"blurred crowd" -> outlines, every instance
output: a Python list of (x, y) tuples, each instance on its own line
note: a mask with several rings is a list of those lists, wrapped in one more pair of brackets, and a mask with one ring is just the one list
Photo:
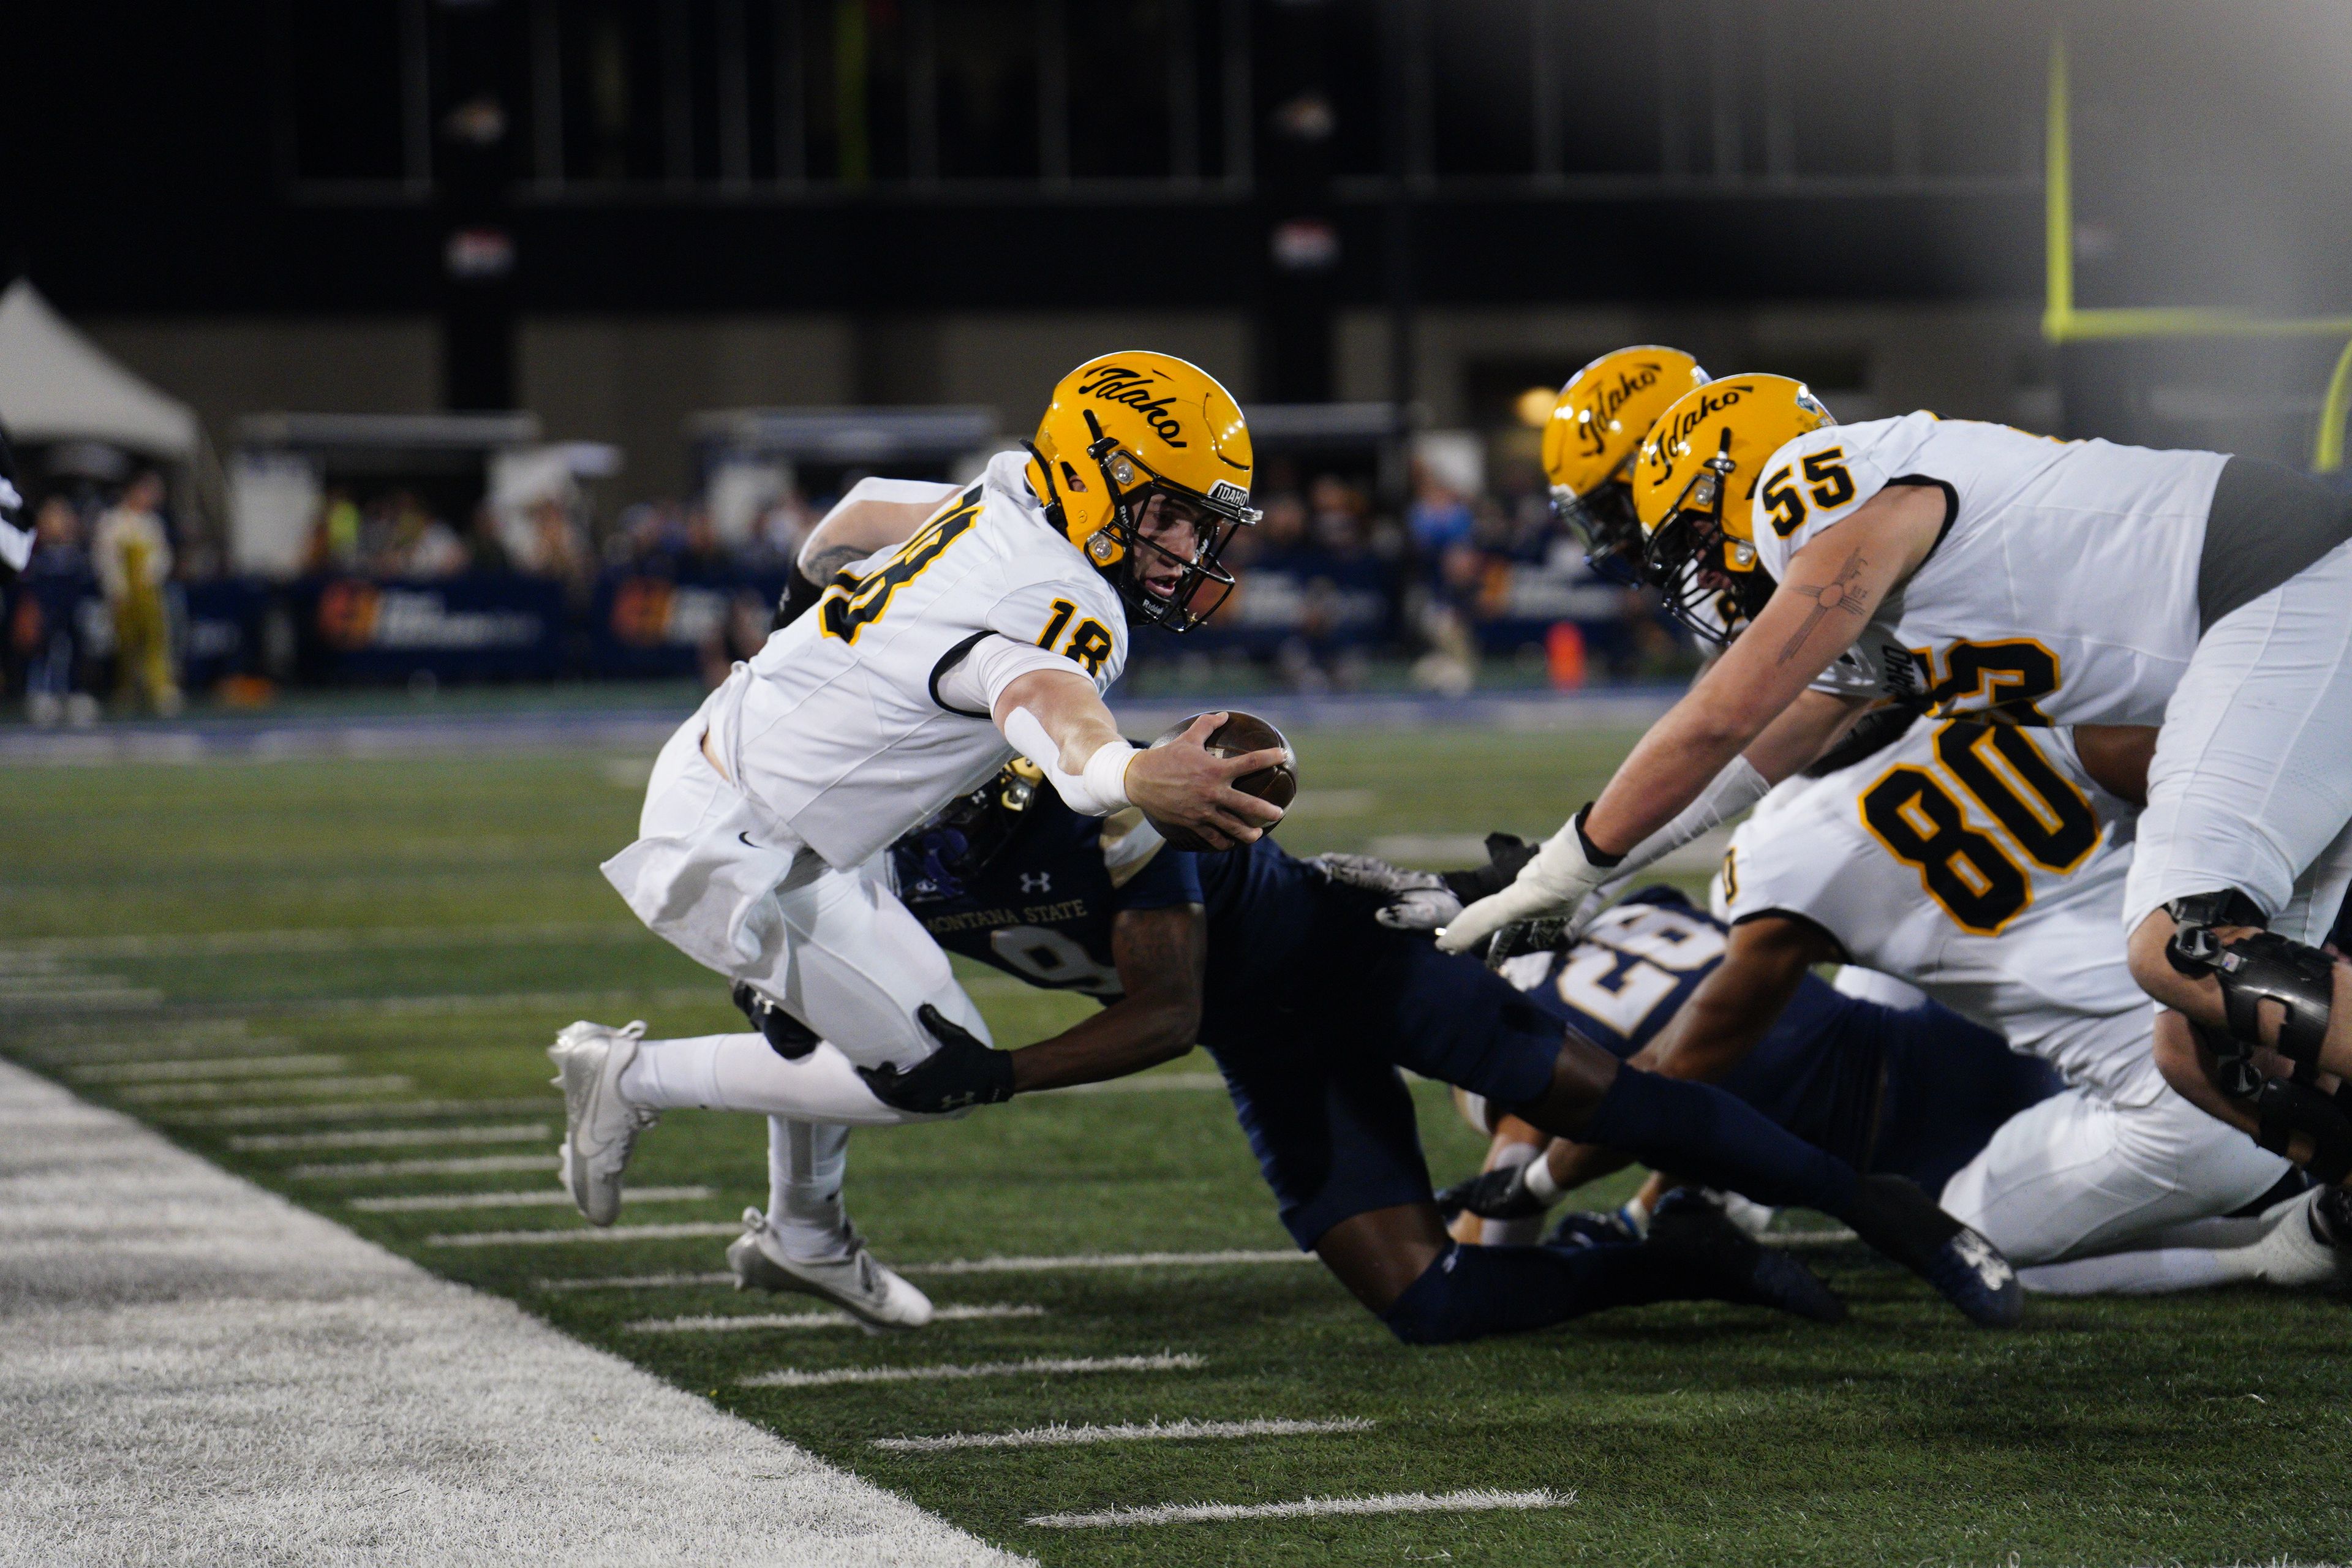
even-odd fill
[[(1225, 680), (1245, 672), (1295, 689), (1358, 689), (1404, 659), (1414, 685), (1443, 691), (1468, 690), (1498, 660), (1566, 685), (1594, 678), (1656, 677), (1687, 668), (1688, 657), (1644, 593), (1600, 584), (1585, 566), (1581, 542), (1554, 519), (1539, 468), (1530, 459), (1473, 468), (1415, 460), (1402, 505), (1381, 504), (1370, 466), (1305, 465), (1276, 456), (1262, 468), (1256, 497), (1264, 520), (1227, 549), (1241, 586), (1203, 634), (1139, 637), (1133, 664), (1150, 679)], [(715, 680), (764, 640), (775, 588), (834, 496), (785, 486), (725, 527), (702, 500), (649, 500), (602, 517), (578, 488), (499, 507), (485, 498), (455, 521), (419, 487), (332, 487), (320, 497), (303, 556), (304, 574), (425, 584), (519, 574), (558, 585), (574, 626), (604, 616), (625, 637), (692, 646), (704, 679)], [(10, 670), (35, 721), (89, 722), (110, 702), (123, 711), (175, 712), (184, 589), (219, 575), (218, 551), (182, 537), (162, 478), (140, 471), (115, 487), (78, 480), (37, 500), (36, 557), (8, 604)]]

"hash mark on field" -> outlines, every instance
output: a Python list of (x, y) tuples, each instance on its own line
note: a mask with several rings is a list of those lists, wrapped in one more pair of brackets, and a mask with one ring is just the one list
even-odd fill
[(552, 1136), (550, 1123), (529, 1123), (490, 1126), (409, 1129), (372, 1129), (320, 1133), (260, 1134), (230, 1136), (227, 1146), (240, 1152), (381, 1148), (437, 1143), (478, 1143), (537, 1142)]
[(534, 1279), (531, 1288), (544, 1291), (562, 1291), (596, 1289), (652, 1289), (737, 1284), (736, 1277), (730, 1272), (715, 1271), (711, 1272), (676, 1272), (633, 1276)]
[(1522, 1491), (1507, 1491), (1481, 1489), (1433, 1495), (1421, 1492), (1345, 1498), (1306, 1499), (1286, 1502), (1258, 1504), (1165, 1504), (1134, 1508), (1116, 1508), (1097, 1512), (1047, 1514), (1025, 1518), (1024, 1524), (1045, 1528), (1093, 1528), (1300, 1517), (1564, 1508), (1576, 1501), (1576, 1492), (1557, 1493), (1548, 1489)]
[(633, 942), (646, 934), (643, 926), (634, 922), (603, 921), (507, 927), (324, 928), (186, 933), (158, 933), (45, 941), (14, 946), (5, 956), (145, 959), (302, 952), (314, 953), (446, 947), (475, 948)]
[(1196, 1354), (1160, 1352), (1155, 1354), (1106, 1357), (1032, 1358), (1017, 1361), (968, 1364), (940, 1363), (921, 1366), (849, 1368), (808, 1372), (790, 1368), (738, 1379), (741, 1386), (763, 1388), (793, 1388), (1034, 1374), (1077, 1374), (1115, 1372), (1155, 1372), (1194, 1369), (1204, 1363)]
[(552, 1152), (463, 1157), (303, 1163), (288, 1168), (283, 1173), (288, 1179), (325, 1180), (390, 1176), (497, 1173), (559, 1170), (562, 1157)]
[[(627, 1331), (645, 1333), (815, 1329), (860, 1326), (859, 1321), (845, 1311), (690, 1316), (641, 1320), (624, 1325)], [(1034, 1305), (947, 1305), (935, 1310), (932, 1321), (956, 1321), (1038, 1318), (1045, 1315), (1045, 1308)]]
[(296, 1054), (264, 1057), (221, 1057), (140, 1061), (68, 1068), (65, 1075), (73, 1081), (97, 1084), (194, 1080), (268, 1075), (330, 1074), (342, 1072), (349, 1065), (349, 1058), (341, 1055)]
[(901, 1274), (946, 1275), (1007, 1272), (1032, 1272), (1096, 1268), (1192, 1267), (1317, 1262), (1314, 1254), (1291, 1250), (1226, 1249), (1198, 1252), (1164, 1252), (993, 1257), (898, 1266)]
[(1320, 1421), (1259, 1418), (1234, 1421), (1195, 1421), (1188, 1418), (1168, 1423), (1066, 1426), (1059, 1424), (1005, 1432), (869, 1439), (871, 1447), (899, 1452), (937, 1452), (965, 1448), (991, 1448), (1094, 1444), (1128, 1441), (1245, 1438), (1351, 1433), (1370, 1430), (1376, 1424), (1368, 1418), (1344, 1418)]
[(550, 1095), (527, 1098), (411, 1100), (360, 1100), (304, 1105), (252, 1106), (175, 1115), (166, 1109), (154, 1113), (159, 1119), (180, 1126), (242, 1126), (289, 1121), (357, 1121), (373, 1118), (416, 1117), (463, 1114), (488, 1115), (548, 1112), (561, 1108), (561, 1100)]
[(1211, 1072), (1147, 1073), (1122, 1079), (1066, 1086), (1043, 1091), (1049, 1095), (1092, 1093), (1126, 1093), (1172, 1090), (1179, 1091), (1223, 1090), (1227, 1086), (1222, 1075)]
[(552, 1229), (452, 1233), (426, 1237), (422, 1245), (436, 1247), (520, 1246), (583, 1242), (599, 1243), (740, 1236), (743, 1228), (740, 1223), (703, 1222)]
[[(347, 1200), (347, 1206), (357, 1211), (380, 1214), (520, 1207), (571, 1207), (574, 1200), (562, 1189), (413, 1195), (366, 1196)], [(697, 1201), (713, 1197), (713, 1189), (701, 1184), (630, 1188), (625, 1196), (631, 1202)]]
[(405, 1075), (389, 1074), (308, 1079), (293, 1078), (199, 1080), (192, 1082), (138, 1085), (112, 1090), (114, 1099), (131, 1103), (144, 1104), (183, 1100), (219, 1100), (249, 1097), (294, 1099), (315, 1094), (342, 1094), (396, 1093), (415, 1088), (414, 1080)]

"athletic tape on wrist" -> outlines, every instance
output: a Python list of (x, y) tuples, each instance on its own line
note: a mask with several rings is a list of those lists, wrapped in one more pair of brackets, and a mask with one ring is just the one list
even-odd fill
[(1080, 815), (1101, 816), (1131, 805), (1124, 787), (1126, 769), (1138, 749), (1122, 739), (1106, 742), (1090, 756), (1079, 773), (1072, 773), (1060, 767), (1060, 750), (1041, 721), (1026, 707), (1015, 707), (1002, 725), (1004, 737), (1040, 769), (1063, 800)]

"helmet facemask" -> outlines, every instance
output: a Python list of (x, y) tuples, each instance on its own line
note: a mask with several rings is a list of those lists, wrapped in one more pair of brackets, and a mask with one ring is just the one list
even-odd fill
[(1642, 576), (1660, 592), (1668, 613), (1704, 641), (1727, 646), (1762, 608), (1773, 590), (1772, 581), (1758, 567), (1753, 544), (1727, 535), (1723, 524), (1724, 507), (1735, 467), (1728, 454), (1730, 432), (1725, 431), (1718, 453), (1700, 467), (1649, 539), (1642, 561)]
[(1644, 543), (1628, 479), (1634, 461), (1630, 456), (1619, 473), (1580, 497), (1566, 484), (1550, 487), (1554, 519), (1572, 531), (1585, 545), (1585, 562), (1598, 578), (1619, 586), (1641, 587)]
[[(1085, 417), (1097, 438), (1087, 449), (1110, 498), (1111, 517), (1082, 547), (1091, 562), (1109, 577), (1136, 618), (1181, 633), (1196, 628), (1213, 614), (1234, 586), (1235, 579), (1219, 560), (1235, 528), (1255, 525), (1262, 513), (1247, 505), (1247, 493), (1238, 486), (1220, 483), (1206, 496), (1159, 476), (1102, 431), (1090, 410)], [(1177, 571), (1165, 595), (1151, 587), (1152, 567), (1171, 565)], [(1190, 552), (1171, 545), (1191, 539)]]

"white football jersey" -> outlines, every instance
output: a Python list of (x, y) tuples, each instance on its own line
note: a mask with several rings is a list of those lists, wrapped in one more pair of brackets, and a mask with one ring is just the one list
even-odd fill
[(1944, 535), (1912, 578), (1881, 605), (1855, 648), (1890, 697), (1926, 700), (1939, 717), (1999, 708), (2013, 721), (2037, 725), (2099, 722), (2156, 725), (2199, 639), (2198, 580), (2207, 518), (2224, 454), (2126, 447), (2098, 440), (2063, 442), (2002, 426), (1918, 414), (1819, 429), (1781, 446), (1763, 466), (1754, 499), (1753, 533), (1762, 568), (1780, 583), (1792, 553), (1897, 479), (1942, 485), (1950, 509)]
[(939, 679), (991, 633), (1059, 654), (1103, 690), (1119, 675), (1129, 650), (1128, 623), (1118, 592), (1050, 522), (1025, 486), (1024, 452), (1000, 453), (974, 484), (956, 490), (907, 542), (861, 561), (835, 578), (814, 608), (772, 636), (761, 653), (736, 669), (708, 707), (710, 742), (730, 777), (835, 868), (853, 868), (953, 798), (979, 786), (1014, 754), (987, 713), (953, 710), (940, 694)]
[(1801, 916), (1839, 942), (1849, 962), (1900, 978), (2046, 1061), (2077, 1087), (2138, 1093), (2148, 1057), (2150, 1006), (2126, 969), (2121, 919), (2122, 893), (2131, 860), (2131, 808), (2099, 787), (2083, 770), (2070, 731), (1924, 719), (1895, 744), (1824, 779), (1787, 784), (1735, 833), (1715, 888), (1717, 913), (1730, 921), (1777, 911)]

